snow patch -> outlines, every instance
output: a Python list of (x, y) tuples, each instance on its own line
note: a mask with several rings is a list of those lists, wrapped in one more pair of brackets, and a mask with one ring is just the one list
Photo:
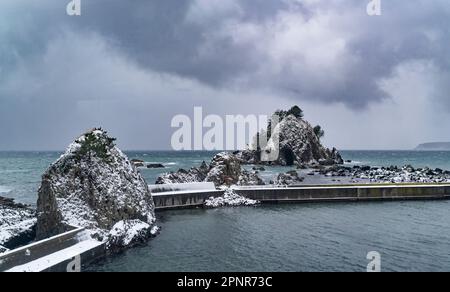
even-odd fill
[(119, 249), (127, 247), (131, 247), (137, 244), (146, 242), (149, 237), (158, 233), (159, 229), (157, 226), (153, 226), (153, 227), (149, 224), (139, 220), (122, 220), (115, 224), (109, 233), (108, 249)]

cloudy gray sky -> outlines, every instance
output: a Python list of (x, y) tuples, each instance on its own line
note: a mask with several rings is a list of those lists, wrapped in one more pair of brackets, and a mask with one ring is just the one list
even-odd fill
[(382, 0), (382, 16), (370, 17), (366, 12), (367, 0), (82, 0), (82, 16), (72, 17), (66, 15), (67, 0), (1, 0), (0, 8), (0, 150), (39, 150), (62, 149), (75, 137), (86, 129), (100, 124), (119, 139), (119, 145), (126, 149), (168, 149), (173, 131), (170, 127), (171, 118), (177, 114), (192, 114), (194, 106), (203, 106), (205, 114), (267, 114), (276, 109), (298, 104), (305, 110), (307, 119), (324, 127), (326, 132), (325, 144), (343, 149), (410, 149), (419, 143), (431, 141), (450, 141), (450, 25), (450, 3), (446, 0)]

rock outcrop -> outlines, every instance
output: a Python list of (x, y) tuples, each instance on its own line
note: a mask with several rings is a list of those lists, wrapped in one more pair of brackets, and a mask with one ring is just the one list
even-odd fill
[(333, 148), (332, 150), (325, 148), (321, 143), (319, 135), (315, 131), (311, 124), (304, 120), (302, 115), (298, 115), (290, 114), (292, 110), (287, 112), (279, 111), (276, 113), (280, 115), (280, 122), (267, 132), (271, 133), (268, 145), (279, 145), (279, 152), (278, 159), (268, 162), (261, 161), (261, 157), (260, 152), (264, 152), (264, 149), (254, 150), (247, 150), (237, 153), (242, 162), (248, 164), (266, 164), (287, 166), (292, 165), (319, 164), (326, 165), (343, 164), (343, 159), (337, 150)]
[(286, 186), (298, 184), (302, 183), (304, 181), (304, 177), (300, 177), (297, 171), (293, 170), (286, 173), (282, 173), (278, 175), (276, 179), (273, 183), (275, 185)]
[(188, 170), (181, 169), (176, 172), (166, 173), (157, 178), (156, 184), (182, 183), (197, 182), (213, 182), (216, 187), (222, 186), (239, 185), (264, 185), (263, 180), (254, 172), (243, 170), (241, 166), (241, 160), (232, 153), (224, 152), (215, 155), (210, 164), (203, 162), (201, 166), (192, 168)]
[(36, 222), (35, 211), (24, 205), (15, 203), (13, 199), (11, 199), (0, 197), (0, 246), (11, 249), (29, 242), (35, 237), (35, 232)]
[(137, 245), (144, 244), (148, 238), (155, 235), (159, 229), (155, 226), (152, 227), (151, 225), (140, 220), (124, 220), (120, 221), (113, 226), (109, 233), (109, 239), (107, 248), (113, 252), (118, 252), (126, 248), (129, 248)]
[[(53, 164), (49, 168), (42, 177), (42, 183), (38, 194), (37, 213), (38, 217), (37, 226), (37, 238), (42, 239), (66, 231), (67, 226), (85, 227), (93, 238), (102, 241), (109, 241), (111, 235), (110, 231), (120, 222), (125, 221), (124, 226), (137, 225), (153, 226), (155, 220), (153, 199), (146, 182), (137, 170), (136, 166), (114, 145), (114, 139), (110, 138), (104, 130), (94, 129), (83, 135), (70, 145), (67, 151)], [(143, 231), (142, 236), (143, 240), (147, 238), (147, 234)], [(118, 240), (114, 239), (112, 245)]]

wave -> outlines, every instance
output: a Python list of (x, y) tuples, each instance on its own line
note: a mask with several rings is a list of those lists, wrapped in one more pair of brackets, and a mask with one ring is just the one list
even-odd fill
[(11, 192), (12, 190), (5, 186), (1, 186), (0, 184), (0, 194), (5, 194)]
[(345, 161), (344, 164), (354, 165), (355, 164), (362, 164), (365, 162), (357, 161), (353, 161), (349, 162)]

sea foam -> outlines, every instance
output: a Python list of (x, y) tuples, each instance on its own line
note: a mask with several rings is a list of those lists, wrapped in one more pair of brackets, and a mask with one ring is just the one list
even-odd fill
[(0, 184), (0, 194), (5, 194), (10, 192), (11, 190), (11, 189), (5, 186), (1, 186)]

